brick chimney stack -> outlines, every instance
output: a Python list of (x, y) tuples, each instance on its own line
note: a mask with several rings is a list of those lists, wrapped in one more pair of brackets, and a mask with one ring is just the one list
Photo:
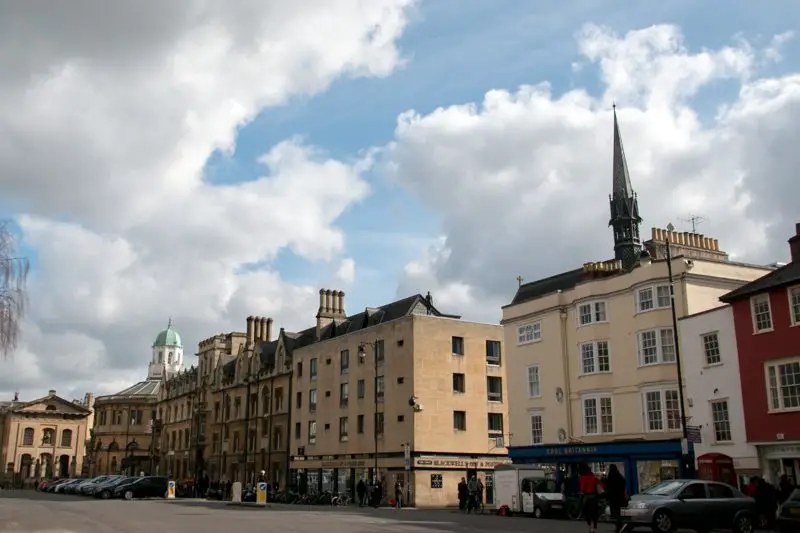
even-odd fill
[(796, 225), (796, 234), (788, 240), (790, 248), (791, 256), (791, 263), (800, 263), (800, 221)]

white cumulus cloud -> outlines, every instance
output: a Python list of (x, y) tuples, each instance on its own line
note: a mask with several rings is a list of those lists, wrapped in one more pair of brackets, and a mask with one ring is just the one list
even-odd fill
[[(577, 36), (584, 71), (597, 66), (600, 90), (578, 88), (556, 95), (545, 81), (510, 92), (499, 88), (488, 91), (482, 101), (453, 105), (422, 114), (409, 110), (398, 119), (395, 141), (383, 150), (383, 167), (388, 176), (411, 192), (442, 219), (442, 240), (406, 268), (398, 293), (431, 289), (444, 294), (470, 316), (495, 321), (516, 290), (518, 274), (530, 281), (577, 267), (585, 261), (606, 259), (613, 255), (612, 235), (607, 227), (612, 176), (612, 101), (616, 104), (633, 185), (639, 196), (644, 235), (671, 222), (684, 231), (692, 228), (685, 219), (693, 212), (706, 218), (697, 231), (718, 237), (723, 248), (739, 259), (766, 262), (788, 258), (787, 240), (799, 219), (800, 182), (795, 174), (800, 162), (800, 72), (777, 77), (761, 77), (758, 68), (760, 52), (741, 39), (720, 49), (689, 50), (678, 27), (659, 25), (619, 35), (606, 28), (588, 25)], [(720, 86), (739, 89), (710, 98), (717, 108), (700, 107), (697, 94)]]

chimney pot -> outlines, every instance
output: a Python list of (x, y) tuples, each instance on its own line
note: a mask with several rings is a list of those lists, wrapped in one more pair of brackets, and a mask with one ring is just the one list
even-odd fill
[(337, 301), (338, 313), (342, 315), (346, 315), (345, 311), (344, 300), (345, 295), (344, 291), (338, 291)]
[(254, 316), (248, 316), (246, 320), (247, 324), (246, 339), (247, 342), (252, 343), (254, 334)]
[(332, 290), (326, 289), (324, 293), (325, 299), (325, 311), (327, 312), (331, 312), (333, 307), (331, 299), (331, 291)]
[(254, 320), (254, 331), (253, 338), (250, 339), (251, 342), (261, 338), (262, 322), (262, 318), (260, 317), (255, 317)]
[(267, 318), (266, 322), (264, 340), (268, 342), (272, 340), (272, 331), (273, 319), (271, 318)]
[(48, 395), (52, 397), (55, 396), (56, 396), (56, 390), (52, 389), (48, 391)]
[(796, 223), (796, 234), (789, 239), (788, 242), (790, 247), (791, 261), (793, 263), (800, 263), (800, 223)]

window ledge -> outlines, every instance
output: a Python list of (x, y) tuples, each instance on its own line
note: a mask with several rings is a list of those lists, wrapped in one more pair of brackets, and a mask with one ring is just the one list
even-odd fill
[[(584, 377), (588, 377), (600, 375), (609, 375), (613, 374), (613, 370), (608, 370), (610, 371), (601, 371), (585, 373), (581, 373), (578, 377), (579, 379)], [(646, 365), (649, 366), (654, 366), (652, 365)]]
[(770, 328), (769, 328), (761, 330), (755, 330), (753, 333), (753, 335), (759, 335), (773, 332), (774, 331), (774, 327)]
[(520, 343), (517, 344), (518, 347), (537, 343), (542, 342), (543, 339), (540, 336), (540, 338), (532, 340), (533, 341), (528, 341)]
[(704, 369), (719, 367), (723, 366), (723, 362), (719, 362), (717, 363), (707, 364), (703, 366), (703, 370)]
[(791, 408), (784, 408), (772, 409), (768, 409), (768, 414), (774, 414), (793, 413), (800, 412), (800, 407), (793, 407)]
[(675, 365), (677, 361), (671, 361), (667, 362), (661, 362), (642, 364), (640, 363), (638, 366), (639, 369), (643, 368), (647, 368), (660, 366), (671, 365)]

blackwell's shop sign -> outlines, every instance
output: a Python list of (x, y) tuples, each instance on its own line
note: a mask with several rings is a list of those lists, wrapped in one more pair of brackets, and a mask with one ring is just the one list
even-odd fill
[(510, 459), (506, 458), (478, 459), (449, 457), (429, 457), (423, 456), (414, 458), (414, 466), (418, 468), (458, 469), (493, 469), (497, 466), (503, 464), (510, 464)]

